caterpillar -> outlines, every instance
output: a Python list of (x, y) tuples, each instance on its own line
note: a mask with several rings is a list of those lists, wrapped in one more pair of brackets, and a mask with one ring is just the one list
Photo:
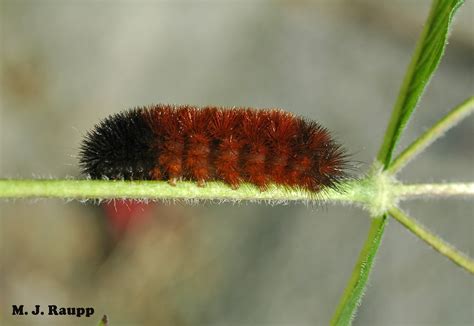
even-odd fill
[(298, 187), (313, 192), (319, 192), (325, 187), (335, 188), (347, 176), (346, 169), (348, 164), (346, 151), (333, 140), (328, 130), (317, 123), (278, 109), (227, 108), (207, 106), (201, 108), (185, 105), (159, 105), (135, 108), (112, 115), (103, 120), (87, 133), (80, 148), (80, 165), (83, 173), (94, 179), (135, 180), (166, 180), (173, 185), (179, 180), (193, 180), (200, 186), (204, 186), (206, 181), (222, 181), (236, 190), (242, 182), (252, 183), (264, 191), (270, 183), (291, 187)]

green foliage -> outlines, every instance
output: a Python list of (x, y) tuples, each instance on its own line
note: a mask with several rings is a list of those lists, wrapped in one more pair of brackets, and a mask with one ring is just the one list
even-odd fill
[(378, 155), (378, 160), (387, 168), (390, 164), (395, 147), (408, 121), (415, 109), (425, 89), (433, 74), (438, 66), (445, 49), (452, 20), (456, 11), (462, 4), (465, 0), (434, 0), (431, 9), (428, 19), (416, 47), (413, 57), (406, 74), (401, 88), (387, 129), (385, 135), (383, 143)]
[[(431, 77), (438, 66), (446, 46), (449, 30), (453, 16), (464, 0), (434, 0), (431, 9), (429, 16), (418, 43), (401, 88), (380, 150), (377, 158), (386, 170), (390, 166), (394, 150), (404, 129), (416, 107)], [(357, 308), (364, 293), (370, 271), (374, 264), (374, 259), (379, 248), (386, 224), (388, 220), (386, 212), (372, 221), (369, 233), (353, 272), (332, 320), (332, 325), (349, 325), (356, 314)]]

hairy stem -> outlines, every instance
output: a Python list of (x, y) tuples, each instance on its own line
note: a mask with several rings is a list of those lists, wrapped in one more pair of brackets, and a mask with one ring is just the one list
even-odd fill
[(331, 325), (349, 325), (354, 317), (354, 313), (365, 291), (365, 285), (368, 279), (370, 271), (373, 265), (375, 256), (380, 245), (387, 220), (387, 215), (383, 215), (376, 218), (372, 221), (367, 239), (360, 253), (356, 264), (355, 265), (349, 281), (349, 286), (346, 287), (331, 321)]
[(399, 200), (409, 199), (413, 199), (417, 197), (442, 197), (465, 196), (474, 196), (474, 183), (441, 183), (439, 184), (408, 184), (404, 185), (402, 184), (394, 187), (393, 192), (393, 196)]
[[(373, 202), (378, 199), (377, 192), (381, 190), (380, 184), (384, 178), (367, 177), (363, 179), (349, 181), (341, 184), (337, 190), (329, 189), (315, 195), (300, 189), (291, 189), (281, 186), (271, 185), (267, 190), (262, 192), (257, 187), (244, 183), (239, 189), (235, 190), (220, 182), (209, 182), (203, 187), (199, 187), (193, 182), (182, 181), (173, 186), (163, 181), (122, 181), (88, 180), (4, 179), (0, 179), (0, 198), (51, 198), (74, 199), (101, 199), (124, 198), (153, 199), (162, 199), (166, 200), (181, 199), (193, 200), (266, 201), (273, 203), (293, 201), (316, 202), (342, 202), (372, 205), (381, 205)], [(394, 182), (390, 183), (384, 182), (384, 189), (389, 199), (383, 206), (387, 209), (395, 202), (425, 196), (447, 197), (452, 196), (474, 196), (474, 183), (418, 184), (402, 184)]]
[(365, 182), (351, 182), (340, 185), (344, 188), (348, 191), (339, 192), (335, 190), (327, 190), (319, 194), (311, 194), (306, 191), (298, 189), (290, 189), (286, 187), (273, 185), (263, 192), (258, 188), (249, 184), (243, 184), (239, 189), (235, 190), (220, 182), (207, 182), (204, 187), (200, 187), (194, 182), (181, 181), (172, 186), (164, 181), (118, 181), (96, 180), (48, 180), (44, 179), (32, 180), (0, 180), (0, 198), (53, 198), (76, 199), (104, 199), (121, 198), (158, 199), (171, 200), (175, 199), (198, 200), (227, 200), (270, 201), (274, 202), (283, 201), (315, 201), (328, 199), (338, 201), (360, 202), (368, 200), (364, 190), (368, 188)]
[(396, 207), (389, 209), (390, 215), (413, 233), (424, 241), (440, 253), (448, 258), (456, 264), (473, 274), (474, 274), (474, 261), (466, 255), (459, 251), (451, 245), (447, 243), (437, 236), (432, 233), (423, 226)]
[(390, 165), (388, 169), (388, 173), (394, 174), (403, 168), (411, 159), (424, 150), (436, 140), (442, 136), (448, 130), (457, 124), (473, 112), (474, 112), (474, 97), (471, 97), (457, 106), (444, 117), (441, 119), (403, 151)]

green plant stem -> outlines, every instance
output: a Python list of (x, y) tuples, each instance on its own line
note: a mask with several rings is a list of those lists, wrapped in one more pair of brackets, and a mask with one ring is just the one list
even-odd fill
[(474, 274), (474, 261), (440, 238), (432, 233), (423, 226), (400, 210), (399, 208), (394, 207), (389, 210), (390, 215), (413, 233), (423, 240), (437, 251), (448, 258), (456, 264), (473, 274)]
[(388, 169), (387, 169), (389, 173), (394, 174), (403, 168), (411, 159), (424, 150), (437, 139), (441, 137), (445, 132), (457, 124), (462, 120), (473, 112), (474, 112), (474, 97), (471, 97), (456, 107), (441, 119), (403, 151), (390, 165)]
[(372, 220), (367, 239), (360, 253), (357, 261), (355, 265), (349, 281), (349, 285), (346, 287), (331, 321), (331, 325), (349, 325), (354, 317), (354, 313), (364, 293), (366, 283), (373, 265), (375, 256), (380, 245), (387, 220), (387, 215), (383, 215)]
[[(258, 188), (249, 184), (244, 184), (239, 188), (235, 190), (220, 182), (207, 182), (204, 187), (200, 187), (194, 182), (182, 181), (173, 186), (164, 181), (117, 181), (95, 180), (62, 180), (32, 179), (10, 180), (0, 179), (0, 198), (52, 198), (75, 199), (98, 199), (127, 198), (172, 200), (176, 199), (195, 200), (226, 200), (271, 201), (275, 202), (282, 201), (299, 201), (322, 200), (329, 198), (333, 200), (348, 201), (363, 201), (367, 200), (362, 183), (358, 182), (352, 182), (352, 188), (343, 193), (333, 190), (329, 190), (320, 194), (312, 195), (306, 191), (297, 189), (290, 189), (280, 186), (270, 186), (267, 191), (262, 191)], [(349, 188), (349, 183), (340, 186)]]
[[(319, 194), (311, 194), (304, 190), (294, 189), (273, 185), (263, 192), (256, 187), (246, 184), (235, 190), (220, 182), (209, 182), (203, 187), (199, 187), (193, 182), (182, 181), (173, 186), (163, 181), (122, 181), (88, 180), (8, 179), (0, 179), (0, 198), (41, 198), (84, 199), (99, 199), (126, 198), (170, 200), (179, 199), (192, 200), (269, 201), (273, 203), (293, 201), (300, 201), (309, 202), (313, 201), (357, 203), (371, 205), (377, 205), (374, 201), (379, 190), (378, 180), (370, 177), (365, 179), (349, 181), (340, 185), (340, 190), (329, 189)], [(444, 197), (455, 196), (474, 196), (474, 183), (415, 184), (402, 184), (394, 182), (385, 185), (384, 189), (390, 199), (387, 209), (399, 200), (430, 196)]]
[(394, 187), (392, 195), (395, 198), (399, 200), (410, 199), (414, 199), (418, 197), (443, 197), (466, 196), (474, 196), (474, 183), (442, 183), (438, 184), (413, 184), (399, 185)]

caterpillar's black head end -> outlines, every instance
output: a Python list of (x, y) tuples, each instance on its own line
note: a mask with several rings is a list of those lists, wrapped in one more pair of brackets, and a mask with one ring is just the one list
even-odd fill
[(80, 148), (80, 165), (83, 173), (94, 179), (123, 179), (127, 180), (140, 179), (150, 179), (150, 173), (155, 163), (155, 156), (152, 150), (152, 146), (154, 138), (153, 133), (145, 118), (144, 110), (139, 109), (135, 109), (113, 115), (105, 119), (97, 125), (86, 136)]

